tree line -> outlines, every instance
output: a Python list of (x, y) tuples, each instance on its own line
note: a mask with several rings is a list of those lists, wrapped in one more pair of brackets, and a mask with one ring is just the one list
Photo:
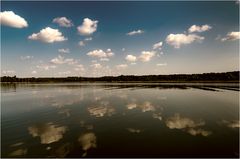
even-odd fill
[(142, 75), (138, 76), (132, 75), (108, 76), (98, 77), (41, 77), (37, 78), (35, 77), (25, 78), (21, 78), (14, 76), (5, 76), (1, 77), (1, 82), (139, 82), (191, 82), (197, 81), (208, 82), (214, 82), (218, 81), (223, 82), (238, 82), (239, 80), (239, 71), (232, 71), (234, 72), (214, 73), (192, 74), (182, 74), (160, 75)]

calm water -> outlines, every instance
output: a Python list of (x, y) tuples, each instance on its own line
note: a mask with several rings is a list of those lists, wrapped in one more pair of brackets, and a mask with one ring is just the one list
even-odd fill
[(106, 84), (98, 84), (1, 84), (1, 147), (2, 157), (239, 157), (239, 97), (239, 86), (236, 84), (165, 84)]

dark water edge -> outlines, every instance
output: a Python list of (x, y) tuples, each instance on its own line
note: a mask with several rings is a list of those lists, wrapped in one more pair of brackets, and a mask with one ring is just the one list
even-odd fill
[[(33, 84), (15, 83), (9, 84), (1, 83), (1, 131), (1, 143), (2, 157), (68, 157), (135, 157), (139, 158), (146, 157), (164, 157), (169, 158), (182, 157), (235, 158), (239, 158), (239, 83), (233, 83), (148, 83), (49, 83)], [(87, 141), (83, 142), (83, 135)]]

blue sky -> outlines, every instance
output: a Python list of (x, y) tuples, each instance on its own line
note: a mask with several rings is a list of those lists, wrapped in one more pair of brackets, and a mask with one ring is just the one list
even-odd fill
[(208, 72), (219, 72), (239, 70), (239, 4), (234, 1), (222, 2), (187, 2), (189, 1), (177, 2), (172, 1), (166, 2), (105, 2), (43, 2), (9, 2), (3, 1), (1, 11), (1, 75), (11, 75), (15, 74), (20, 77), (67, 76), (96, 76), (130, 74), (138, 75), (147, 74), (199, 73)]

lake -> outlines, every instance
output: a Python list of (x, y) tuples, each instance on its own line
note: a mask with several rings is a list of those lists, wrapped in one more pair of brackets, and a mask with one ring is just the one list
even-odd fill
[(219, 84), (173, 83), (72, 83), (46, 84), (5, 84), (1, 83), (1, 149), (2, 157), (234, 157), (239, 158), (239, 84)]

